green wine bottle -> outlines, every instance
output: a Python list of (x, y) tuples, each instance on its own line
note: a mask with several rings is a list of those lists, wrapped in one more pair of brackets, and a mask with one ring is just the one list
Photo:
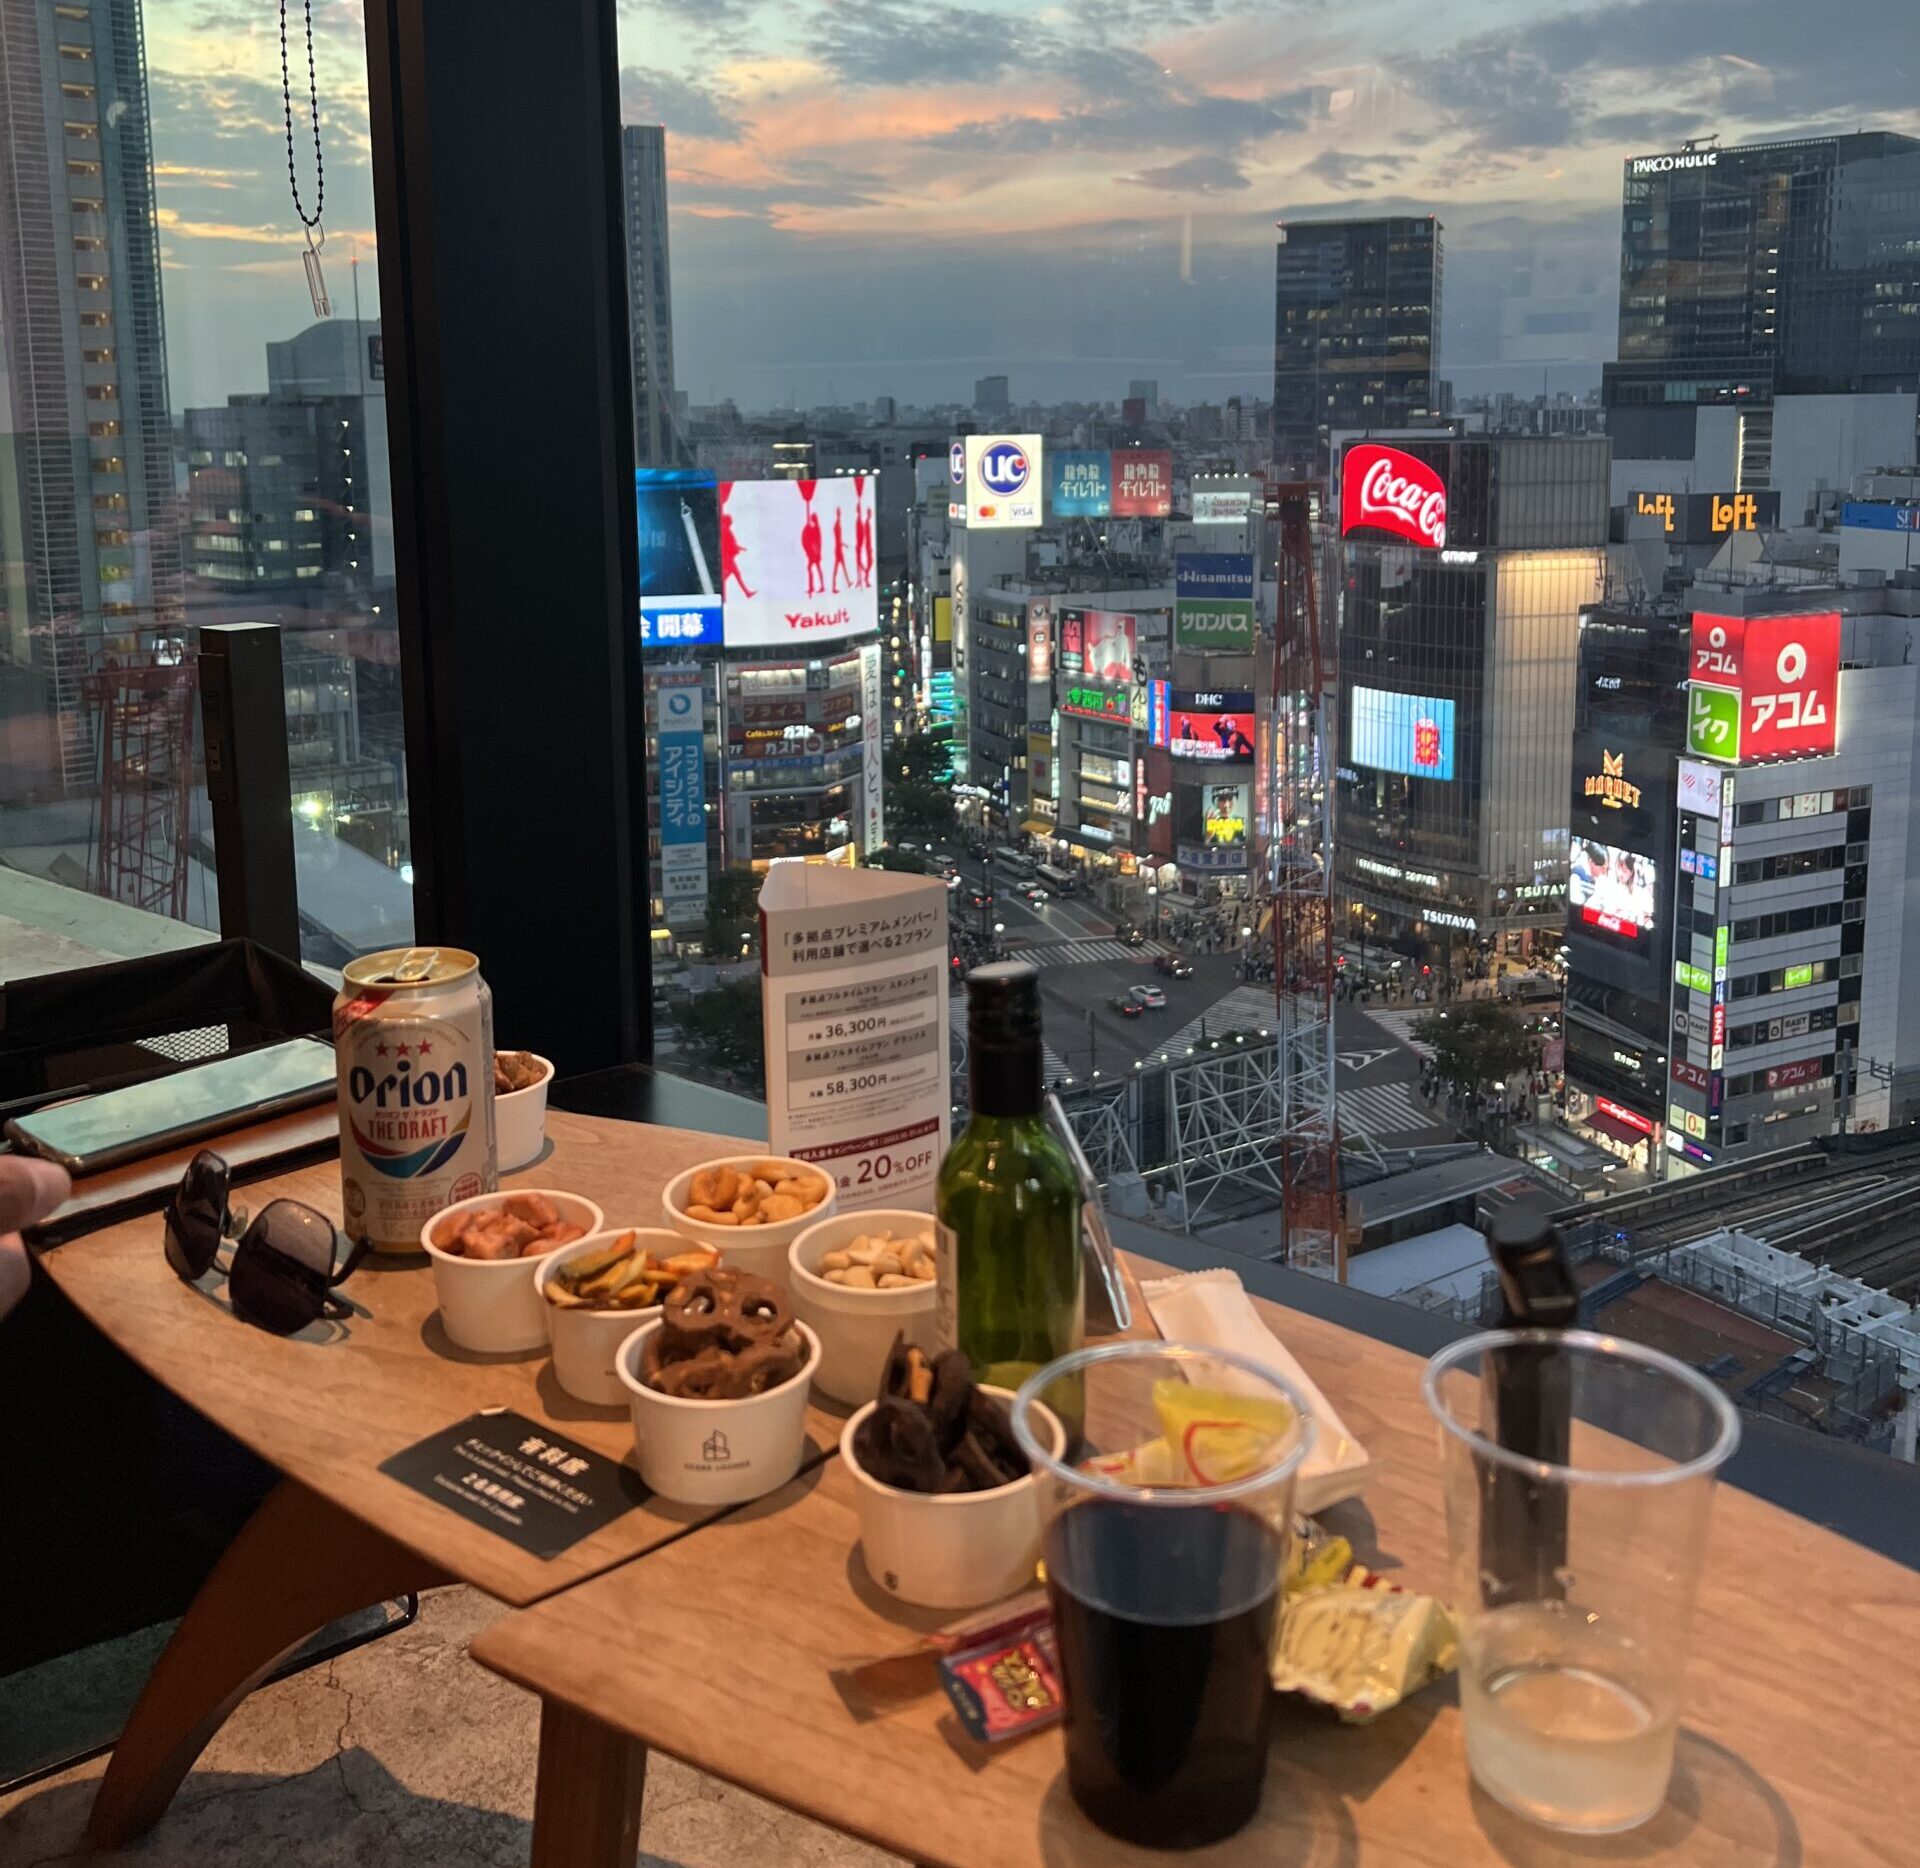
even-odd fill
[(978, 967), (967, 977), (970, 1117), (941, 1166), (936, 1194), (940, 1227), (938, 1329), (943, 1346), (963, 1349), (982, 1382), (1014, 1389), (1040, 1366), (1081, 1346), (1084, 1333), (1084, 1296), (1080, 1236), (1080, 1190), (1070, 1155), (1044, 1116), (1040, 1001), (1035, 968), (1005, 961)]

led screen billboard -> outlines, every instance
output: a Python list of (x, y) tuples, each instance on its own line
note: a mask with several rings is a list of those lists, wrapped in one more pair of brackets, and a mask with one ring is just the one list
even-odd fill
[(1128, 684), (1133, 680), (1136, 645), (1136, 617), (1131, 613), (1064, 609), (1060, 614), (1060, 663), (1063, 675), (1111, 684)]
[(1206, 846), (1243, 849), (1247, 841), (1247, 828), (1251, 797), (1251, 786), (1244, 784), (1205, 787), (1205, 806), (1203, 822), (1203, 839)]
[(1656, 924), (1658, 879), (1657, 864), (1650, 858), (1589, 838), (1573, 837), (1569, 847), (1569, 901), (1586, 925), (1629, 938)]
[(1172, 456), (1169, 450), (1126, 449), (1113, 452), (1111, 467), (1112, 488), (1111, 510), (1114, 517), (1168, 517), (1172, 509)]
[(1041, 436), (974, 435), (965, 438), (967, 524), (970, 529), (1003, 529), (1037, 527), (1042, 521), (1044, 473), (1043, 446)]
[(1110, 454), (1103, 450), (1061, 450), (1051, 455), (1049, 491), (1055, 518), (1109, 516), (1111, 512)]
[(879, 623), (875, 582), (875, 478), (860, 475), (828, 479), (722, 482), (719, 492), (719, 544), (727, 642), (732, 647), (802, 647), (874, 631)]
[(1835, 611), (1796, 615), (1741, 618), (1696, 612), (1692, 620), (1688, 752), (1730, 763), (1831, 754), (1836, 747), (1841, 618)]
[(723, 639), (717, 485), (712, 473), (686, 470), (647, 469), (636, 472), (636, 510), (641, 602), (641, 639), (643, 647), (719, 646)]
[(1168, 747), (1176, 758), (1216, 761), (1251, 759), (1254, 753), (1253, 695), (1243, 691), (1175, 691), (1171, 697)]
[(1383, 532), (1420, 548), (1443, 549), (1447, 542), (1447, 490), (1437, 471), (1405, 452), (1373, 443), (1348, 445), (1341, 459), (1341, 533)]
[(1349, 741), (1350, 763), (1407, 776), (1449, 781), (1455, 777), (1455, 702), (1356, 685), (1352, 692), (1352, 723)]

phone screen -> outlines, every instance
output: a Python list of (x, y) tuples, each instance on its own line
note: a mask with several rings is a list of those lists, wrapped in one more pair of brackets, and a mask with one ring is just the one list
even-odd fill
[(315, 1039), (303, 1038), (187, 1068), (165, 1077), (37, 1111), (8, 1122), (7, 1132), (21, 1148), (84, 1172), (161, 1150), (166, 1145), (221, 1131), (264, 1114), (310, 1105), (334, 1093), (336, 1059), (332, 1047)]

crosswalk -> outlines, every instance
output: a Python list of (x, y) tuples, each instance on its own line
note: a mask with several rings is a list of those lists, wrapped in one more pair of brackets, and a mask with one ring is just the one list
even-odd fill
[(1425, 1016), (1431, 1008), (1418, 1007), (1413, 1009), (1375, 1010), (1366, 1007), (1363, 1014), (1399, 1044), (1413, 1051), (1424, 1060), (1431, 1060), (1434, 1054), (1433, 1047), (1413, 1038), (1411, 1027), (1415, 1021)]
[(1416, 1131), (1427, 1131), (1439, 1127), (1433, 1113), (1420, 1102), (1411, 1086), (1401, 1081), (1371, 1085), (1343, 1087), (1338, 1092), (1339, 1113), (1342, 1130), (1349, 1137), (1365, 1136), (1375, 1140)]
[(1207, 1042), (1241, 1033), (1253, 1036), (1263, 1029), (1271, 1033), (1278, 1020), (1271, 986), (1241, 986), (1222, 996), (1200, 1016), (1191, 1020), (1161, 1047), (1174, 1057), (1184, 1057), (1189, 1046), (1197, 1049)]
[(1008, 955), (1041, 969), (1071, 965), (1108, 964), (1119, 961), (1146, 965), (1160, 954), (1170, 951), (1164, 944), (1152, 942), (1133, 947), (1115, 937), (1049, 943), (1008, 949)]

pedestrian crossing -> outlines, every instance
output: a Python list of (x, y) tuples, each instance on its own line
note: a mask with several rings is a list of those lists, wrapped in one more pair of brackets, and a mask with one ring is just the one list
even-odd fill
[(1228, 1038), (1239, 1032), (1253, 1037), (1263, 1030), (1271, 1033), (1277, 1025), (1277, 1015), (1271, 986), (1241, 986), (1222, 996), (1202, 1015), (1192, 1019), (1160, 1048), (1175, 1058), (1184, 1058), (1188, 1047), (1199, 1048), (1213, 1039)]
[(1343, 1087), (1338, 1092), (1339, 1117), (1343, 1133), (1349, 1137), (1365, 1136), (1376, 1140), (1413, 1131), (1427, 1131), (1444, 1126), (1437, 1122), (1433, 1112), (1421, 1103), (1412, 1086), (1401, 1081), (1374, 1085)]
[(1431, 1008), (1423, 1006), (1409, 1009), (1379, 1010), (1364, 1008), (1362, 1014), (1379, 1027), (1397, 1043), (1413, 1051), (1425, 1061), (1431, 1061), (1434, 1055), (1433, 1047), (1415, 1039), (1411, 1029), (1415, 1021), (1425, 1016)]
[(1131, 946), (1116, 938), (1097, 938), (1007, 948), (1008, 957), (1020, 960), (1042, 970), (1067, 965), (1107, 964), (1121, 961), (1148, 965), (1156, 956), (1173, 950), (1163, 944), (1151, 941), (1139, 946)]

